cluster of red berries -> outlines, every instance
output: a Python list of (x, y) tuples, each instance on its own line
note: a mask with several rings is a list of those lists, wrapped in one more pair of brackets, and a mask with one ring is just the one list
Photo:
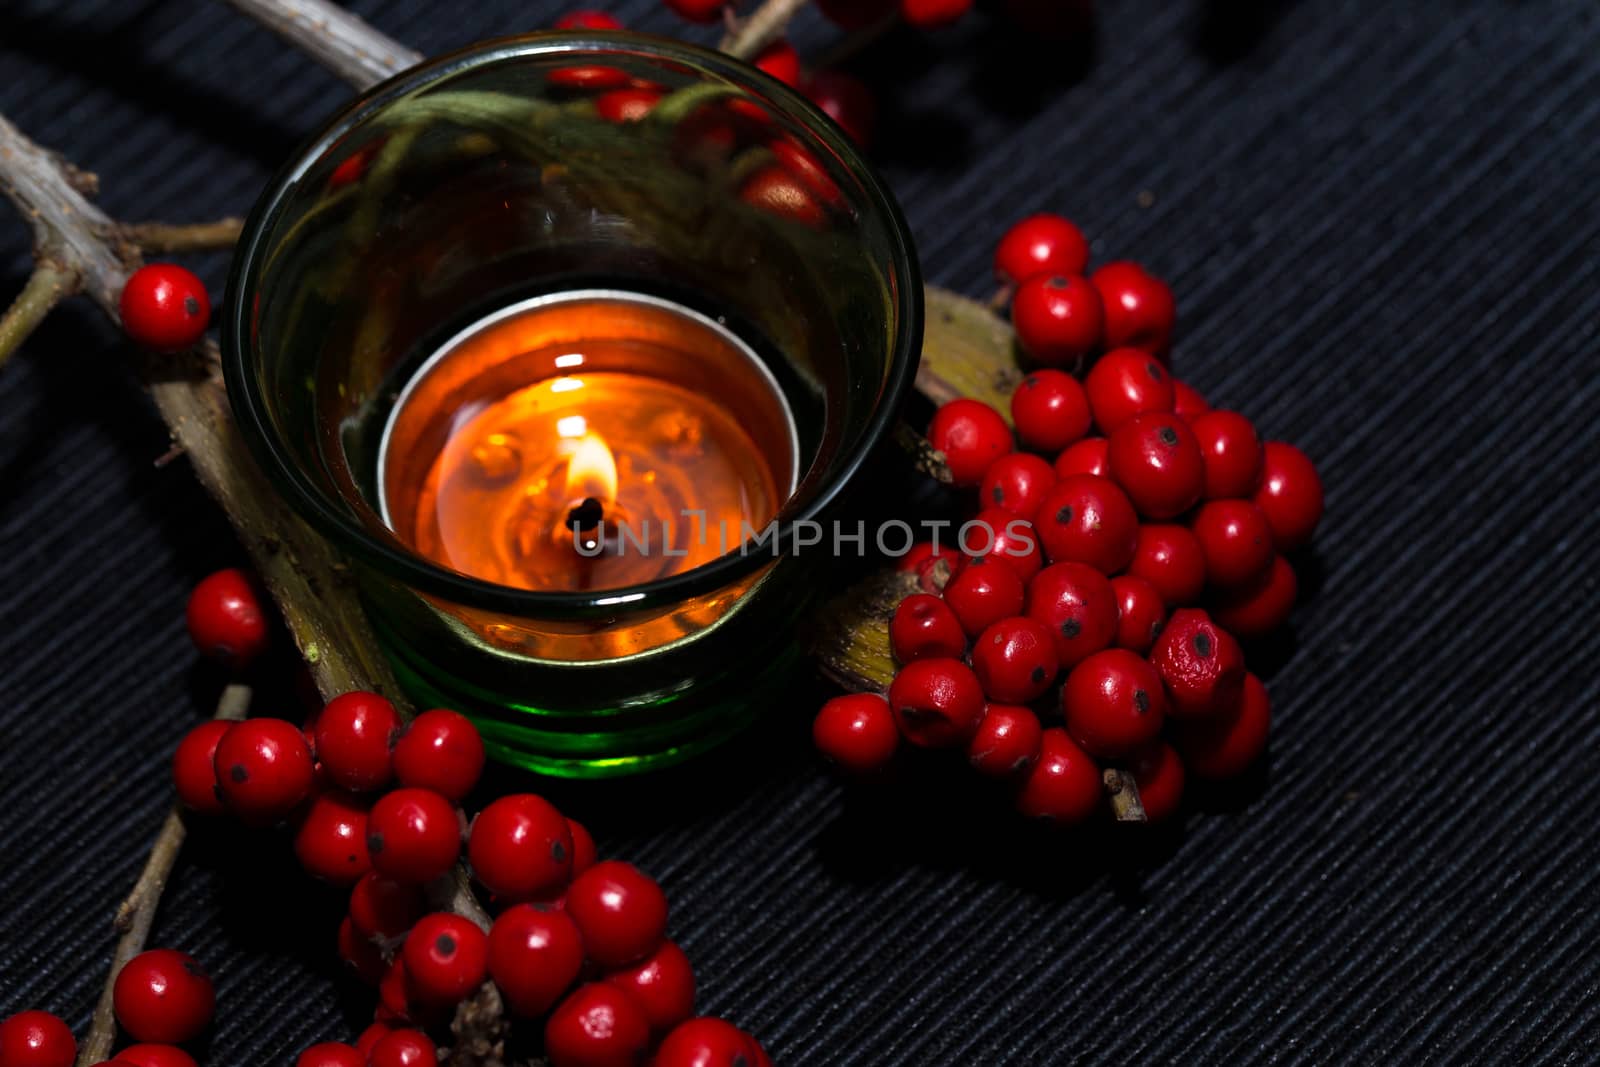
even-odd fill
[[(1085, 279), (1089, 247), (1075, 226), (1058, 216), (1035, 216), (1009, 231), (997, 251), (997, 271), (1015, 289), (1018, 341), (1044, 367), (1026, 376), (1011, 398), (1011, 423), (982, 401), (958, 398), (937, 410), (927, 436), (946, 457), (955, 485), (976, 489), (978, 509), (952, 548), (924, 545), (900, 564), (918, 573), (923, 590), (903, 599), (890, 622), (890, 643), (900, 669), (886, 693), (839, 697), (824, 706), (813, 728), (822, 753), (852, 772), (872, 772), (888, 764), (903, 741), (924, 748), (962, 748), (979, 773), (1013, 782), (1020, 811), (1066, 824), (1087, 819), (1100, 807), (1102, 762), (1130, 770), (1152, 822), (1176, 811), (1186, 775), (1222, 779), (1245, 771), (1266, 747), (1269, 710), (1266, 688), (1246, 667), (1238, 638), (1257, 638), (1284, 624), (1297, 596), (1296, 573), (1286, 556), (1307, 544), (1322, 513), (1324, 494), (1314, 466), (1301, 451), (1281, 441), (1263, 444), (1248, 418), (1216, 410), (1164, 368), (1175, 316), (1168, 287), (1133, 263), (1111, 263)], [(1084, 382), (1053, 365), (1094, 360)], [(1043, 727), (1040, 712), (1061, 714), (1062, 726)]]

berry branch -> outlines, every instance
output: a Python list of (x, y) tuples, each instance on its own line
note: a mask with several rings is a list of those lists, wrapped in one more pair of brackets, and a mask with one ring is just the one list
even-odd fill
[(200, 251), (218, 251), (231, 249), (242, 230), (243, 220), (236, 217), (228, 217), (210, 223), (188, 224), (171, 224), (158, 222), (127, 224), (120, 227), (120, 234), (146, 253), (166, 253)]
[(232, 6), (267, 26), (304, 52), (358, 88), (364, 88), (419, 63), (424, 56), (381, 33), (356, 16), (325, 0), (227, 0)]
[(748, 61), (769, 45), (783, 37), (791, 21), (811, 0), (766, 0), (763, 4), (747, 17), (737, 20), (719, 44), (719, 50)]
[(40, 259), (21, 293), (0, 320), (0, 366), (2, 366), (29, 335), (34, 331), (53, 308), (76, 291), (80, 280), (74, 273), (46, 259)]
[[(128, 962), (144, 950), (166, 883), (187, 835), (181, 807), (175, 805), (160, 830), (137, 882), (118, 910), (113, 924), (120, 936), (113, 953), (108, 979), (95, 1008), (90, 1027), (81, 1046), (78, 1067), (87, 1067), (109, 1059), (117, 1028), (114, 1006), (114, 980)], [(214, 719), (233, 721), (242, 720), (247, 713), (252, 695), (250, 686), (232, 683), (225, 688), (217, 706)]]

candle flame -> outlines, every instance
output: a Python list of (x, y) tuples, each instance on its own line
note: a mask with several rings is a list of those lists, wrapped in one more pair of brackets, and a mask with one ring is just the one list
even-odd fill
[(579, 500), (592, 497), (603, 502), (616, 500), (618, 477), (616, 463), (612, 452), (600, 435), (590, 433), (584, 436), (568, 460), (566, 484), (566, 495), (569, 500)]

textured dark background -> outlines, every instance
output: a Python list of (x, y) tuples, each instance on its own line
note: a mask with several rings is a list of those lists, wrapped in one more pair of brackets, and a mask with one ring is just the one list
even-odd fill
[[(1596, 680), (1596, 322), (1600, 315), (1600, 17), (1588, 0), (1297, 3), (1124, 0), (1107, 4), (1092, 56), (1028, 53), (985, 21), (869, 53), (862, 65), (891, 101), (877, 157), (904, 203), (931, 281), (983, 296), (995, 236), (1024, 210), (1056, 208), (1083, 223), (1099, 256), (1134, 255), (1171, 280), (1181, 303), (1180, 374), (1315, 456), (1329, 485), (1320, 581), (1295, 618), (1298, 638), (1268, 658), (1277, 712), (1269, 774), (1187, 817), (1183, 831), (1131, 849), (1099, 839), (1026, 837), (968, 795), (851, 796), (818, 771), (803, 742), (806, 706), (773, 710), (773, 727), (686, 780), (561, 796), (614, 853), (661, 877), (703, 984), (702, 1006), (750, 1026), (788, 1064), (949, 1064), (1262, 1059), (1400, 1063), (1596, 1059), (1600, 705)], [(154, 469), (165, 438), (126, 379), (126, 352), (93, 310), (79, 305), (50, 322), (0, 376), (0, 1010), (47, 1006), (82, 1026), (103, 977), (109, 919), (170, 799), (163, 760), (181, 731), (210, 709), (220, 679), (195, 665), (180, 620), (187, 586), (239, 552), (181, 464)], [(103, 175), (105, 207), (122, 218), (200, 219), (245, 210), (269, 170), (346, 94), (332, 78), (217, 1), (6, 2), (0, 9), (0, 108), (34, 136)], [(339, 902), (301, 884), (271, 845), (218, 840), (185, 854), (156, 933), (214, 969), (222, 1001), (209, 1063), (285, 1065), (306, 1042), (352, 1036), (367, 1002), (338, 983), (327, 949)], [(384, 30), (429, 52), (548, 22), (551, 2), (368, 2), (356, 6)], [(24, 279), (26, 231), (0, 209), (0, 293)], [(678, 30), (653, 0), (613, 4), (636, 27)], [(807, 19), (799, 36), (815, 45), (831, 32)]]

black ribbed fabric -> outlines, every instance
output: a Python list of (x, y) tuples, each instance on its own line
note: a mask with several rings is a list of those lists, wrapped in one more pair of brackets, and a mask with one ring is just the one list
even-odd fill
[[(1098, 257), (1135, 256), (1170, 280), (1180, 300), (1179, 374), (1319, 460), (1330, 507), (1294, 636), (1266, 655), (1276, 716), (1269, 769), (1239, 791), (1204, 798), (1179, 831), (1138, 845), (1097, 837), (1035, 838), (972, 793), (909, 784), (888, 795), (843, 790), (818, 769), (804, 740), (812, 693), (769, 711), (771, 726), (694, 773), (606, 790), (561, 788), (556, 797), (595, 828), (603, 849), (659, 875), (673, 900), (673, 927), (702, 974), (701, 1005), (754, 1029), (784, 1063), (812, 1065), (1118, 1062), (1592, 1062), (1597, 1058), (1600, 718), (1596, 628), (1600, 273), (1600, 10), (1578, 1), (1427, 3), (1121, 0), (1105, 7), (1092, 51), (1034, 51), (981, 17), (945, 34), (894, 36), (856, 61), (886, 98), (878, 158), (915, 226), (929, 281), (986, 296), (992, 244), (1007, 222), (1032, 209), (1058, 209), (1084, 224)], [(193, 662), (180, 614), (191, 581), (241, 554), (180, 463), (155, 469), (165, 435), (128, 383), (126, 351), (91, 308), (56, 315), (0, 378), (0, 1012), (46, 1006), (82, 1027), (103, 978), (113, 906), (130, 885), (170, 797), (163, 760), (183, 729), (208, 712), (221, 680)], [(13, 0), (0, 9), (0, 109), (34, 136), (103, 176), (102, 203), (119, 218), (199, 219), (244, 211), (270, 169), (345, 95), (335, 80), (221, 3), (192, 0)], [(155, 936), (197, 954), (218, 978), (220, 1005), (209, 1064), (285, 1064), (309, 1041), (353, 1036), (371, 1002), (340, 983), (328, 949), (341, 901), (299, 881), (280, 841), (222, 836), (185, 852)], [(431, 52), (550, 21), (551, 2), (368, 2), (355, 6), (393, 36)], [(25, 277), (26, 230), (0, 211), (0, 292), (13, 293)], [(635, 27), (680, 32), (654, 0), (614, 5)], [(808, 15), (797, 34), (812, 53), (832, 32)]]

